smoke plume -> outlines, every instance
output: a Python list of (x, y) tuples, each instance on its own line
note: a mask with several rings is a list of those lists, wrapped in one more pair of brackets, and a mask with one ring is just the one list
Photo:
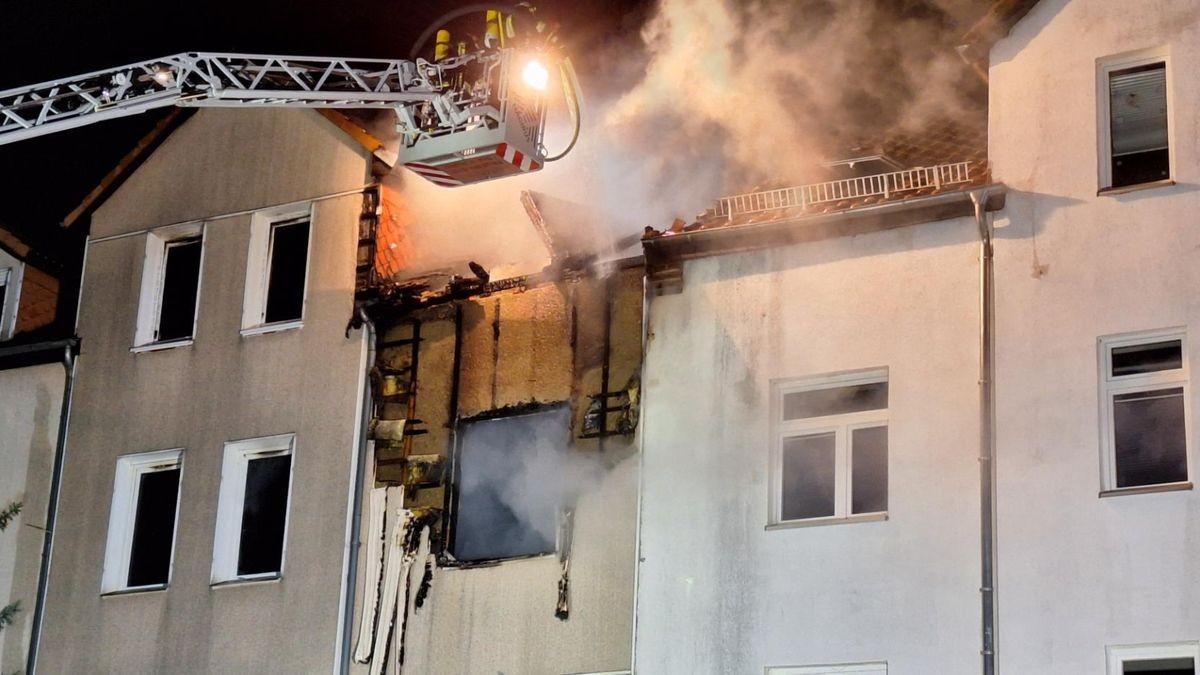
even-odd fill
[[(589, 45), (589, 53), (572, 55), (580, 70), (585, 106), (580, 142), (572, 154), (535, 174), (450, 190), (434, 187), (410, 175), (395, 175), (412, 207), (414, 259), (423, 262), (417, 273), (475, 258), (493, 271), (493, 278), (539, 270), (548, 258), (518, 201), (523, 189), (547, 196), (558, 208), (544, 216), (550, 225), (576, 233), (580, 245), (608, 257), (618, 255), (644, 226), (663, 227), (676, 217), (690, 219), (709, 206), (714, 198), (764, 185), (797, 184), (816, 179), (825, 160), (840, 158), (847, 148), (885, 137), (889, 132), (918, 130), (928, 119), (980, 115), (983, 90), (954, 52), (954, 41), (986, 3), (979, 0), (660, 0), (637, 35)], [(546, 143), (552, 155), (565, 146), (571, 131), (561, 100), (551, 107)]]

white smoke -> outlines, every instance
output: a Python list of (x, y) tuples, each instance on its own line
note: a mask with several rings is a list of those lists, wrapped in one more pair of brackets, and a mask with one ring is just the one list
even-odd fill
[[(803, 0), (797, 1), (661, 0), (633, 45), (616, 43), (597, 53), (573, 55), (580, 69), (586, 104), (579, 144), (570, 155), (535, 174), (453, 189), (438, 188), (402, 171), (389, 179), (400, 184), (416, 221), (409, 228), (415, 274), (477, 260), (499, 278), (540, 270), (550, 258), (518, 201), (523, 189), (547, 196), (559, 207), (545, 217), (552, 228), (572, 232), (577, 244), (606, 256), (617, 255), (645, 226), (664, 227), (676, 217), (692, 219), (719, 197), (767, 183), (800, 183), (811, 179), (823, 162), (863, 138), (879, 138), (891, 130), (916, 128), (928, 118), (964, 115), (979, 90), (951, 47), (967, 17), (978, 12), (981, 0)], [(552, 154), (565, 147), (571, 133), (563, 102), (555, 100), (545, 143)]]

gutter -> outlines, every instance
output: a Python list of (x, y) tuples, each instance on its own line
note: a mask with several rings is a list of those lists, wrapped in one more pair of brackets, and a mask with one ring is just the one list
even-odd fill
[(993, 224), (986, 210), (989, 189), (970, 192), (975, 209), (975, 216), (980, 238), (980, 359), (979, 367), (980, 464), (981, 620), (981, 651), (983, 675), (995, 675), (995, 648), (996, 633), (995, 582), (996, 547), (995, 520), (995, 471), (994, 338), (995, 310)]
[(43, 535), (43, 544), (34, 611), (31, 622), (32, 626), (25, 673), (33, 675), (36, 671), (48, 585), (53, 545), (53, 534), (55, 530), (64, 465), (67, 435), (75, 375), (75, 364), (79, 349), (79, 339), (71, 339), (0, 349), (0, 359), (8, 355), (27, 354), (48, 349), (62, 349), (61, 361), (65, 371), (64, 388), (51, 481), (50, 491)]
[(643, 240), (646, 263), (652, 269), (675, 261), (756, 250), (805, 242), (877, 231), (973, 215), (975, 211), (975, 194), (984, 193), (985, 210), (994, 211), (1003, 208), (1007, 189), (1001, 184), (990, 184), (973, 189), (966, 189), (902, 201), (859, 207), (827, 214), (799, 214), (752, 223), (702, 229)]
[(635, 523), (635, 551), (633, 583), (633, 612), (631, 632), (630, 674), (635, 673), (637, 666), (638, 630), (640, 579), (642, 565), (644, 484), (647, 418), (646, 414), (647, 381), (646, 374), (650, 336), (651, 284), (647, 276), (642, 275), (643, 287), (641, 329), (641, 360), (639, 370), (641, 389), (639, 393), (638, 458), (637, 493)]
[(350, 671), (351, 663), (353, 621), (358, 571), (359, 547), (357, 539), (361, 530), (363, 497), (367, 472), (369, 423), (372, 412), (372, 399), (370, 371), (374, 366), (376, 347), (376, 327), (361, 306), (358, 311), (367, 345), (365, 362), (363, 366), (363, 383), (360, 395), (360, 417), (357, 423), (357, 437), (358, 441), (350, 497), (351, 501), (345, 541), (346, 551), (343, 574), (342, 603), (337, 639), (335, 672), (344, 675)]

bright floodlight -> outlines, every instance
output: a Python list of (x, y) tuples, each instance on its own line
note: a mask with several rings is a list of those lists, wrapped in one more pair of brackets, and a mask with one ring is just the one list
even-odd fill
[(539, 91), (544, 91), (548, 85), (549, 73), (547, 69), (537, 60), (530, 60), (523, 69), (522, 76), (524, 82), (533, 88)]

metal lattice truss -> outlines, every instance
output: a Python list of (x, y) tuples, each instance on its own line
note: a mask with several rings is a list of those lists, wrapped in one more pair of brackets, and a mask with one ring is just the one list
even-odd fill
[(401, 129), (411, 138), (450, 131), (491, 110), (492, 70), (501, 63), (502, 52), (475, 52), (434, 63), (419, 59), (412, 61), (205, 53), (185, 53), (0, 92), (0, 144), (167, 106), (363, 108), (390, 108), (396, 110)]

